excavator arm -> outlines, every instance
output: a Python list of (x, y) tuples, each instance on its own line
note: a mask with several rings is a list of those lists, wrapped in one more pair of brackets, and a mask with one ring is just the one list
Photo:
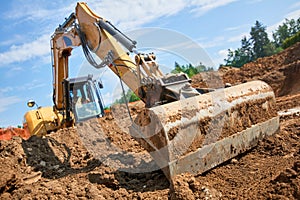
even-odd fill
[[(108, 21), (92, 12), (86, 4), (87, 3), (78, 3), (76, 9), (76, 18), (78, 23), (75, 27), (82, 41), (83, 48), (86, 55), (88, 54), (88, 49), (97, 55), (103, 62), (98, 65), (92, 64), (98, 68), (103, 67), (106, 65), (119, 77), (124, 81), (131, 90), (137, 93), (138, 85), (137, 67), (126, 52), (123, 49), (120, 43), (127, 49), (132, 52), (135, 47), (135, 42), (131, 40), (124, 35), (111, 25)], [(92, 62), (88, 56), (87, 57), (88, 61)]]
[(81, 42), (74, 28), (69, 29), (70, 24), (74, 24), (75, 16), (73, 13), (66, 21), (63, 25), (61, 25), (57, 28), (52, 36), (51, 41), (52, 62), (53, 80), (53, 102), (56, 109), (60, 110), (64, 109), (64, 94), (63, 81), (69, 77), (69, 57), (74, 47), (80, 46)]
[[(174, 74), (166, 76), (160, 70), (155, 60), (156, 58), (154, 54), (143, 54), (135, 52), (136, 42), (130, 39), (105, 19), (99, 16), (89, 9), (86, 3), (81, 2), (77, 3), (75, 15), (73, 14), (56, 30), (52, 40), (53, 48), (54, 65), (53, 65), (55, 77), (54, 85), (55, 93), (55, 104), (58, 109), (62, 109), (63, 101), (63, 90), (60, 84), (68, 75), (68, 58), (72, 52), (72, 47), (81, 45), (84, 53), (87, 59), (95, 68), (99, 68), (107, 66), (138, 96), (145, 102), (147, 107), (151, 107), (174, 101), (192, 96), (199, 95), (197, 91), (190, 86), (190, 79), (184, 74)], [(91, 52), (97, 55), (103, 61), (98, 64), (93, 58)], [(129, 52), (133, 52), (137, 53), (134, 61), (129, 57)]]

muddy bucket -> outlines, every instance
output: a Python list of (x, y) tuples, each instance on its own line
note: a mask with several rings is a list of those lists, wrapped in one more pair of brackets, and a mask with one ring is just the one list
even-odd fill
[(134, 123), (130, 128), (131, 133), (151, 155), (157, 164), (164, 172), (169, 179), (180, 173), (188, 172), (194, 174), (199, 174), (211, 169), (220, 164), (255, 146), (259, 140), (276, 132), (279, 128), (279, 119), (275, 107), (275, 97), (271, 87), (261, 81), (254, 81), (223, 89), (219, 89), (213, 92), (170, 103), (155, 107), (146, 109), (135, 118)]

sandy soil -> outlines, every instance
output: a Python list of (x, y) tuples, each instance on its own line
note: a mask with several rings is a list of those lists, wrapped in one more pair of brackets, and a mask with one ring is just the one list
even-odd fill
[[(0, 141), (0, 199), (300, 199), (300, 110), (287, 110), (300, 106), (300, 43), (277, 55), (260, 59), (239, 69), (229, 67), (220, 69), (218, 73), (197, 75), (192, 79), (195, 87), (203, 86), (210, 87), (215, 83), (220, 87), (220, 82), (236, 84), (256, 79), (263, 80), (270, 84), (276, 93), (277, 110), (285, 113), (280, 116), (280, 130), (273, 136), (264, 139), (253, 149), (201, 175), (182, 174), (175, 177), (172, 186), (164, 175), (147, 155), (146, 151), (119, 126), (125, 127), (130, 119), (120, 117), (121, 114), (126, 112), (126, 108), (121, 106), (115, 109), (112, 114), (101, 119), (97, 123), (102, 125), (94, 127), (104, 130), (106, 134), (102, 136), (84, 135), (80, 129), (88, 131), (90, 127), (80, 124), (74, 128), (60, 130), (43, 138), (35, 137), (25, 140), (16, 137), (8, 141)], [(131, 105), (131, 114), (137, 114), (141, 112), (140, 105)], [(206, 83), (203, 77), (217, 77), (217, 81)], [(114, 164), (116, 160), (120, 160), (120, 155), (122, 159), (117, 168)], [(97, 149), (92, 148), (95, 144), (100, 145)], [(133, 171), (137, 166), (141, 171)], [(113, 119), (117, 115), (119, 120)], [(217, 76), (222, 74), (222, 79)]]

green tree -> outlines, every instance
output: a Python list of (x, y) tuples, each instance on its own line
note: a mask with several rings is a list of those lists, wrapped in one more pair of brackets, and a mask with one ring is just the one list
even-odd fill
[(288, 26), (286, 23), (282, 23), (284, 24), (278, 26), (278, 29), (273, 33), (273, 37), (276, 47), (281, 47), (282, 44), (285, 39), (289, 37), (289, 33)]
[(285, 23), (284, 21), (283, 24), (278, 26), (278, 27), (273, 34), (273, 38), (276, 46), (277, 48), (282, 46), (284, 40), (285, 40), (290, 37), (294, 35), (298, 32), (300, 31), (300, 18), (296, 19), (298, 20), (292, 19), (285, 19)]
[(300, 25), (296, 23), (299, 22), (294, 19), (290, 19), (292, 20), (286, 20), (288, 25), (288, 28), (290, 36), (294, 35), (299, 31), (299, 27)]
[(258, 21), (256, 21), (254, 26), (251, 29), (250, 34), (251, 36), (249, 40), (245, 37), (241, 40), (241, 47), (235, 50), (228, 49), (228, 54), (226, 59), (224, 59), (225, 65), (229, 66), (240, 67), (247, 63), (252, 61), (258, 58), (272, 55), (279, 52), (284, 48), (288, 47), (299, 41), (300, 21), (300, 17), (296, 20), (292, 19), (290, 20), (286, 18), (284, 23), (278, 27), (272, 35), (273, 37), (273, 41), (270, 41), (266, 32), (266, 28), (263, 24)]
[(182, 66), (180, 66), (176, 61), (175, 64), (174, 70), (172, 70), (172, 73), (178, 73), (182, 72), (183, 68), (182, 70)]
[(286, 49), (287, 48), (293, 45), (298, 42), (300, 42), (300, 31), (298, 32), (294, 35), (284, 40), (282, 44), (282, 48)]
[(250, 34), (251, 36), (250, 41), (252, 42), (253, 46), (253, 53), (254, 59), (271, 55), (270, 52), (273, 50), (271, 49), (270, 48), (270, 44), (269, 46), (270, 41), (266, 32), (266, 26), (262, 26), (264, 25), (258, 21), (256, 21), (254, 26), (252, 27), (251, 28)]
[(200, 62), (200, 64), (196, 66), (196, 67), (191, 64), (184, 65), (180, 65), (176, 62), (175, 61), (174, 70), (171, 71), (171, 73), (176, 73), (174, 74), (182, 72), (188, 75), (189, 78), (190, 76), (190, 78), (196, 74), (200, 73), (201, 72), (214, 70), (213, 69), (212, 67), (207, 67)]
[(129, 89), (126, 93), (125, 96), (123, 94), (122, 96), (120, 99), (114, 100), (116, 101), (112, 104), (119, 104), (126, 103), (128, 100), (128, 102), (132, 102), (140, 100), (140, 99), (133, 91)]
[(247, 63), (252, 61), (253, 59), (253, 51), (251, 46), (251, 42), (244, 36), (242, 40), (241, 41), (241, 48), (237, 48), (239, 49), (233, 51), (229, 49), (228, 50), (228, 58), (223, 60), (227, 63), (224, 65), (236, 67), (240, 67)]

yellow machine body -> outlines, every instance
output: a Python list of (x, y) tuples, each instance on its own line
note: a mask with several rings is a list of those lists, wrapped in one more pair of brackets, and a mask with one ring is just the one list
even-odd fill
[(24, 115), (24, 123), (26, 123), (27, 127), (31, 135), (36, 135), (41, 136), (51, 132), (57, 130), (62, 127), (61, 126), (63, 118), (63, 116), (62, 115), (55, 112), (54, 111), (53, 107), (41, 107), (37, 109), (29, 111)]

